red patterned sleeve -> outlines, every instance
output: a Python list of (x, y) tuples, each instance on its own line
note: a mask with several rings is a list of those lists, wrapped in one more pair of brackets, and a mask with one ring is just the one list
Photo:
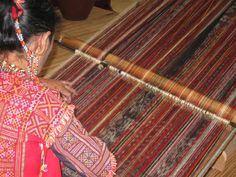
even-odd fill
[(52, 147), (60, 159), (65, 162), (72, 165), (74, 169), (80, 173), (90, 177), (113, 177), (116, 166), (116, 162), (114, 157), (108, 149), (105, 143), (99, 139), (95, 137), (90, 136), (83, 127), (79, 121), (75, 119), (74, 112), (74, 105), (69, 105), (62, 101), (56, 91), (47, 90), (41, 98), (38, 103), (35, 110), (29, 123), (29, 127), (35, 127), (30, 129), (29, 133), (33, 133), (36, 134), (46, 141), (46, 147)]
[(74, 167), (72, 168), (79, 172), (79, 173), (89, 177), (112, 177), (115, 173), (116, 166), (116, 162), (114, 157), (112, 153), (107, 148), (106, 144), (96, 137), (90, 136), (88, 134), (83, 127), (79, 121), (74, 118), (65, 126), (63, 131), (57, 136), (53, 145), (53, 149), (57, 151), (56, 152), (64, 157), (63, 159), (68, 162)]

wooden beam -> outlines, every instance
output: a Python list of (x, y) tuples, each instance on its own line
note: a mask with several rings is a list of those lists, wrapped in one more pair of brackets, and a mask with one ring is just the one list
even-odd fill
[[(219, 117), (227, 124), (231, 123), (236, 124), (236, 110), (216, 100), (214, 100), (194, 90), (184, 86), (167, 78), (166, 78), (146, 69), (129, 62), (119, 57), (112, 54), (107, 54), (103, 60), (106, 63), (141, 80), (156, 87), (169, 93), (177, 97), (198, 107), (204, 111), (208, 111), (217, 117)], [(72, 49), (78, 49), (95, 58), (99, 58), (103, 52), (101, 49), (91, 46), (78, 39), (72, 38), (68, 36), (65, 36), (58, 34), (55, 39), (60, 43)]]

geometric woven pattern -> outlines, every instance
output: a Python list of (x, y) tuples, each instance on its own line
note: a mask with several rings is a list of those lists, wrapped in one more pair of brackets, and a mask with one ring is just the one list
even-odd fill
[(79, 161), (81, 161), (81, 163), (85, 164), (87, 168), (90, 168), (94, 166), (94, 165), (97, 161), (99, 157), (99, 156), (88, 147), (84, 147), (86, 148), (83, 148), (80, 155), (78, 156), (76, 156), (76, 154), (72, 154), (75, 155), (76, 158), (78, 158)]
[[(113, 176), (113, 171), (115, 167), (115, 161), (112, 155), (108, 149), (107, 150), (106, 144), (97, 138), (96, 137), (88, 136), (88, 134), (80, 125), (78, 121), (74, 118), (69, 125), (65, 133), (60, 135), (56, 140), (54, 147), (59, 154), (65, 154), (65, 158), (69, 160), (73, 164), (73, 168), (77, 169), (80, 174), (85, 174), (91, 177), (98, 177), (96, 176), (102, 177)], [(80, 129), (76, 128), (80, 127)]]
[[(95, 138), (89, 137), (88, 134), (77, 120), (72, 120), (74, 117), (74, 106), (63, 102), (58, 91), (49, 89), (44, 87), (36, 80), (32, 80), (24, 74), (16, 73), (7, 73), (0, 71), (0, 115), (1, 113), (0, 122), (1, 122), (0, 127), (1, 132), (0, 139), (0, 176), (13, 177), (19, 176), (24, 176), (24, 167), (28, 168), (30, 161), (25, 164), (25, 152), (31, 152), (26, 149), (26, 147), (30, 147), (30, 143), (35, 147), (35, 142), (39, 144), (43, 140), (46, 147), (47, 148), (56, 143), (61, 145), (65, 149), (63, 150), (59, 148), (59, 153), (67, 159), (73, 158), (72, 159), (71, 163), (80, 171), (95, 177), (95, 174), (103, 174), (103, 176), (111, 176), (115, 167), (115, 162), (113, 157), (105, 146), (105, 144)], [(36, 174), (41, 172), (37, 165), (33, 167)], [(72, 131), (70, 131), (70, 126), (74, 127)], [(63, 137), (58, 139), (59, 135)], [(8, 82), (4, 81), (8, 78)], [(37, 154), (34, 158), (38, 158)], [(36, 140), (32, 137), (37, 137)], [(41, 163), (40, 159), (38, 163)]]
[[(235, 51), (236, 1), (230, 0), (213, 0), (209, 1), (199, 0), (142, 0), (117, 19), (110, 25), (91, 39), (87, 45), (81, 45), (79, 49), (81, 52), (76, 53), (53, 77), (58, 79), (67, 80), (73, 83), (78, 95), (74, 97), (73, 102), (76, 106), (76, 117), (91, 135), (97, 136), (103, 140), (114, 154), (117, 160), (117, 175), (123, 177), (139, 177), (144, 176), (157, 177), (172, 177), (203, 176), (211, 166), (234, 135), (234, 129), (228, 124), (232, 118), (222, 115), (226, 111), (225, 106), (220, 108), (211, 101), (206, 102), (205, 97), (217, 103), (231, 107), (234, 112), (236, 103), (235, 91), (236, 55)], [(64, 42), (71, 46), (73, 45), (66, 38)], [(98, 62), (102, 62), (103, 67), (96, 66)], [(214, 106), (215, 112), (208, 108)], [(217, 114), (217, 118), (213, 115), (208, 113)]]
[(19, 74), (7, 73), (0, 71), (0, 104), (2, 107), (0, 114), (1, 114), (0, 121), (2, 123), (0, 126), (1, 131), (0, 140), (0, 174), (11, 177), (16, 176), (21, 176), (23, 169), (22, 165), (21, 160), (24, 156), (25, 149), (24, 148), (26, 136), (25, 131), (26, 125), (29, 118), (32, 108), (34, 108), (35, 104), (32, 100), (37, 98), (36, 95), (40, 96), (41, 89), (33, 81), (29, 81), (26, 75), (18, 73)]
[[(46, 140), (47, 136), (46, 137), (46, 132), (52, 129), (55, 126), (50, 126), (51, 121), (56, 115), (61, 107), (62, 103), (58, 98), (58, 92), (52, 91), (47, 95), (48, 90), (38, 84), (37, 81), (31, 80), (27, 75), (19, 73), (7, 73), (0, 71), (0, 115), (1, 115), (0, 120), (1, 124), (0, 125), (1, 132), (0, 139), (0, 176), (5, 176), (9, 177), (22, 176), (24, 170), (25, 146), (27, 141), (28, 134), (32, 134), (36, 135), (40, 138)], [(34, 111), (32, 114), (32, 109)], [(56, 100), (58, 100), (56, 104)]]

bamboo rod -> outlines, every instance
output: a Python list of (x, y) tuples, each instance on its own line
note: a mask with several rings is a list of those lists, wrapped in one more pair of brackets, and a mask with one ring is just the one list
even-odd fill
[[(218, 116), (231, 121), (231, 123), (236, 124), (236, 110), (220, 102), (207, 97), (196, 91), (187, 87), (181, 85), (171, 80), (166, 78), (146, 69), (129, 62), (119, 57), (112, 54), (107, 54), (103, 61), (108, 64), (133, 76), (165, 91), (200, 108), (204, 110), (208, 111)], [(90, 55), (95, 58), (98, 58), (103, 52), (102, 50), (88, 45), (81, 41), (67, 36), (60, 35), (55, 38), (58, 42), (72, 49), (78, 49)]]

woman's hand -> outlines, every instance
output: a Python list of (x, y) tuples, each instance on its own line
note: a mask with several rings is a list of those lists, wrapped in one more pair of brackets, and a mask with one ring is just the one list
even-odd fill
[(76, 90), (72, 88), (71, 83), (67, 81), (61, 81), (57, 80), (47, 79), (40, 78), (40, 81), (46, 86), (52, 89), (58, 90), (61, 93), (63, 100), (67, 102), (68, 103), (72, 102), (71, 101), (71, 99), (73, 95), (77, 95), (77, 94)]

